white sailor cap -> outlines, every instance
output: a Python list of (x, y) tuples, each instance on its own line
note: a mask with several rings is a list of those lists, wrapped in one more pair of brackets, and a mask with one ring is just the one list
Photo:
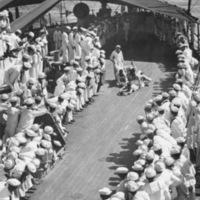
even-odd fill
[(141, 127), (145, 129), (148, 128), (148, 123), (144, 121), (141, 125)]
[(183, 137), (180, 137), (176, 138), (176, 140), (177, 144), (181, 144), (186, 142), (186, 139)]
[(183, 51), (182, 50), (178, 50), (174, 53), (177, 55), (179, 55), (183, 53)]
[(160, 160), (155, 163), (155, 167), (154, 167), (157, 172), (163, 172), (165, 168), (165, 165), (163, 161)]
[(144, 169), (142, 166), (143, 165), (138, 164), (134, 164), (132, 167), (132, 169), (136, 171), (140, 171)]
[(28, 79), (27, 84), (29, 84), (34, 85), (36, 81), (34, 78), (29, 78), (29, 81)]
[[(187, 65), (184, 63), (178, 63), (177, 67), (181, 69), (187, 69)], [(184, 60), (183, 59), (183, 61), (184, 61)]]
[(34, 103), (34, 99), (30, 98), (27, 98), (24, 103), (27, 105), (32, 105)]
[(38, 170), (37, 169), (34, 163), (33, 162), (29, 162), (27, 165), (27, 170), (28, 168), (29, 172), (34, 173)]
[(55, 146), (60, 147), (63, 145), (59, 142), (61, 141), (55, 140), (54, 139), (53, 143)]
[(71, 30), (71, 27), (70, 26), (66, 26), (67, 31), (68, 30)]
[(145, 157), (147, 161), (148, 160), (149, 161), (154, 160), (155, 156), (154, 150), (153, 152), (152, 150), (148, 152)]
[(21, 34), (22, 34), (22, 32), (19, 28), (18, 30), (17, 28), (16, 33)]
[(9, 158), (5, 160), (4, 163), (4, 168), (10, 170), (8, 169), (12, 169), (15, 165), (15, 163), (14, 158)]
[(139, 146), (143, 144), (143, 141), (141, 140), (137, 140), (136, 143), (137, 146)]
[(163, 98), (166, 98), (164, 99), (169, 98), (169, 94), (167, 92), (163, 92), (162, 94)]
[(29, 32), (28, 35), (28, 36), (33, 38), (35, 35), (33, 32)]
[(129, 170), (127, 169), (129, 168), (123, 167), (119, 167), (116, 169), (116, 173), (121, 174), (127, 174)]
[(133, 192), (137, 191), (139, 188), (139, 187), (136, 182), (132, 181), (128, 181), (125, 185), (125, 187), (126, 187), (128, 191)]
[(6, 94), (2, 94), (1, 96), (1, 100), (8, 100), (9, 96)]
[(200, 94), (198, 92), (197, 94), (193, 94), (193, 97), (196, 102), (200, 102)]
[(96, 33), (93, 31), (88, 32), (91, 34), (89, 35), (93, 35), (91, 36), (96, 37)]
[(14, 96), (10, 98), (10, 102), (13, 103), (17, 102), (18, 100), (19, 99), (15, 96)]
[(189, 44), (187, 43), (181, 43), (179, 46), (180, 48), (185, 47), (189, 47)]
[(170, 89), (169, 94), (171, 97), (176, 97), (177, 96), (177, 92), (175, 90), (171, 90)]
[(173, 89), (174, 87), (175, 91), (180, 91), (181, 89), (180, 85), (178, 84), (173, 84)]
[(154, 178), (156, 175), (156, 171), (151, 167), (150, 167), (146, 169), (145, 172), (145, 176), (148, 178)]
[(41, 163), (41, 162), (38, 158), (35, 158), (32, 160), (33, 164), (37, 167), (35, 168), (39, 168)]
[(30, 56), (26, 53), (23, 54), (23, 59), (30, 60)]
[(79, 28), (76, 26), (75, 26), (71, 29), (74, 31), (75, 31)]
[(30, 63), (28, 62), (24, 62), (23, 64), (23, 68), (24, 67), (28, 69), (30, 69), (32, 67)]
[(21, 185), (21, 183), (18, 179), (12, 178), (11, 178), (7, 180), (7, 183), (13, 187), (17, 187)]
[(173, 146), (171, 150), (170, 149), (170, 153), (171, 155), (178, 154), (182, 151), (181, 150), (180, 146), (176, 145), (178, 146)]
[(153, 114), (150, 113), (146, 115), (147, 120), (153, 120), (154, 118)]
[(153, 150), (156, 151), (163, 149), (161, 148), (163, 147), (159, 144), (157, 143), (153, 145)]
[(50, 149), (52, 147), (51, 142), (46, 140), (42, 140), (41, 142), (41, 146), (47, 149)]
[(140, 164), (138, 165), (144, 166), (146, 163), (147, 162), (143, 159), (139, 159), (135, 161), (134, 164), (135, 165)]
[(136, 181), (140, 178), (139, 177), (138, 173), (134, 172), (129, 172), (127, 175), (127, 180), (130, 181)]
[(155, 102), (159, 102), (162, 101), (162, 97), (163, 99), (162, 95), (157, 95), (154, 100)]
[(120, 45), (116, 45), (115, 49), (116, 48), (122, 49), (121, 48), (121, 46)]
[(110, 200), (124, 200), (125, 198), (125, 193), (121, 191), (116, 192), (114, 195), (111, 196)]
[(84, 70), (80, 67), (79, 67), (77, 68), (76, 69), (77, 72), (82, 72)]
[(45, 154), (45, 149), (43, 148), (38, 148), (36, 151), (36, 155), (41, 156)]
[(47, 134), (52, 134), (54, 131), (52, 127), (50, 126), (45, 126), (44, 128), (44, 132)]
[(171, 156), (168, 156), (164, 158), (164, 162), (167, 167), (172, 165), (175, 161)]
[(138, 156), (142, 154), (142, 150), (140, 149), (136, 149), (133, 153), (134, 156)]
[(1, 17), (5, 18), (8, 18), (9, 16), (9, 14), (7, 10), (2, 10), (4, 11), (0, 12), (0, 17), (3, 18)]
[(179, 108), (177, 106), (173, 106), (173, 104), (170, 109), (171, 109), (172, 112), (177, 113), (179, 112)]
[(144, 121), (146, 119), (142, 116), (140, 115), (138, 116), (137, 116), (136, 120), (139, 121)]
[(177, 107), (180, 107), (182, 104), (181, 99), (176, 97), (176, 98), (173, 99), (172, 104)]
[(25, 132), (27, 136), (32, 137), (36, 137), (38, 135), (32, 130), (27, 129)]
[(102, 195), (107, 195), (105, 196), (110, 195), (112, 194), (112, 190), (109, 189), (111, 188), (105, 187), (103, 188), (98, 190), (99, 194)]
[(66, 67), (65, 66), (64, 71), (70, 71), (70, 67)]
[(106, 53), (105, 50), (101, 49), (103, 50), (100, 50), (100, 54), (105, 54)]
[(77, 61), (78, 61), (82, 58), (79, 56), (75, 56), (74, 60), (75, 59)]
[(49, 134), (45, 134), (44, 132), (43, 137), (43, 139), (51, 142), (51, 136)]
[(87, 29), (86, 29), (82, 27), (79, 29), (83, 32), (87, 32)]
[(197, 106), (197, 102), (193, 100), (191, 101), (191, 105), (193, 108)]
[(86, 61), (90, 61), (91, 57), (90, 56), (86, 56), (85, 59)]
[(46, 78), (46, 74), (42, 72), (42, 73), (39, 74), (38, 79), (45, 79)]

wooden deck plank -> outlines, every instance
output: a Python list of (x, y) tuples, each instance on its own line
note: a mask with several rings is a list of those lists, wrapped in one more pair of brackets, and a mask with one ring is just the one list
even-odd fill
[[(135, 147), (134, 143), (139, 132), (139, 128), (135, 120), (136, 116), (143, 113), (143, 106), (146, 101), (171, 85), (173, 78), (174, 64), (171, 58), (166, 61), (166, 51), (160, 51), (162, 45), (156, 42), (147, 45), (151, 45), (151, 61), (148, 61), (148, 52), (143, 50), (139, 51), (136, 45), (130, 48), (130, 52), (135, 55), (135, 61), (139, 69), (145, 72), (145, 74), (151, 77), (153, 81), (149, 87), (144, 88), (132, 95), (124, 97), (117, 96), (118, 89), (111, 84), (114, 77), (111, 63), (107, 60), (107, 82), (99, 94), (94, 103), (77, 116), (75, 124), (69, 126), (70, 133), (67, 139), (67, 148), (65, 157), (50, 173), (44, 180), (32, 196), (30, 200), (53, 200), (88, 199), (99, 200), (98, 189), (104, 186), (108, 186), (114, 189), (119, 180), (113, 171), (119, 166), (126, 166), (131, 167), (133, 160), (132, 153)], [(154, 56), (156, 59), (159, 53), (159, 61), (154, 62)], [(130, 57), (126, 56), (127, 62), (130, 63)]]

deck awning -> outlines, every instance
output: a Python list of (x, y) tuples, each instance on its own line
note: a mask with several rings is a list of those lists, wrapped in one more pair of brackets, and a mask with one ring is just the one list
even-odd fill
[(142, 8), (158, 13), (175, 18), (176, 18), (192, 22), (196, 22), (197, 20), (196, 18), (188, 14), (187, 11), (174, 5), (166, 3), (167, 2), (161, 2), (157, 0), (117, 0), (116, 3), (119, 3), (129, 5), (133, 5)]
[(47, 12), (62, 0), (46, 0), (28, 13), (15, 20), (15, 21), (11, 23), (11, 27), (13, 32), (17, 30), (18, 29), (25, 29), (29, 26), (36, 20)]

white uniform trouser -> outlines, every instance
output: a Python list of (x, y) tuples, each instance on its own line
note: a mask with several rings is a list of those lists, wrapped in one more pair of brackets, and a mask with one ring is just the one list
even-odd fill
[(81, 54), (82, 50), (80, 45), (78, 45), (80, 44), (76, 45), (75, 56), (81, 57)]
[(73, 119), (73, 111), (72, 110), (68, 110), (67, 112), (67, 116), (68, 122), (71, 122)]
[(64, 48), (63, 49), (63, 62), (66, 62), (64, 63), (69, 62), (69, 53), (67, 47), (66, 47)]
[(74, 58), (74, 53), (75, 55), (73, 47), (69, 44), (69, 61), (73, 60)]
[(125, 41), (128, 41), (128, 34), (129, 34), (128, 30), (125, 30)]
[(55, 50), (59, 50), (60, 48), (60, 40), (56, 40), (55, 43)]

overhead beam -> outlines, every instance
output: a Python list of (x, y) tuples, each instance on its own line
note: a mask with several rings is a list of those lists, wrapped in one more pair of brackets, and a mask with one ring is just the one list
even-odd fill
[(13, 22), (11, 24), (11, 28), (13, 32), (17, 30), (18, 29), (24, 30), (29, 27), (32, 23), (42, 16), (55, 6), (57, 4), (62, 0), (46, 0), (46, 1), (39, 5), (35, 8), (33, 10), (17, 19)]
[[(22, 6), (35, 4), (39, 4), (44, 2), (46, 0), (14, 0), (10, 5), (10, 7)], [(6, 1), (8, 0), (4, 0)]]
[(11, 4), (16, 0), (4, 0), (0, 2), (0, 10), (2, 10), (11, 6)]

